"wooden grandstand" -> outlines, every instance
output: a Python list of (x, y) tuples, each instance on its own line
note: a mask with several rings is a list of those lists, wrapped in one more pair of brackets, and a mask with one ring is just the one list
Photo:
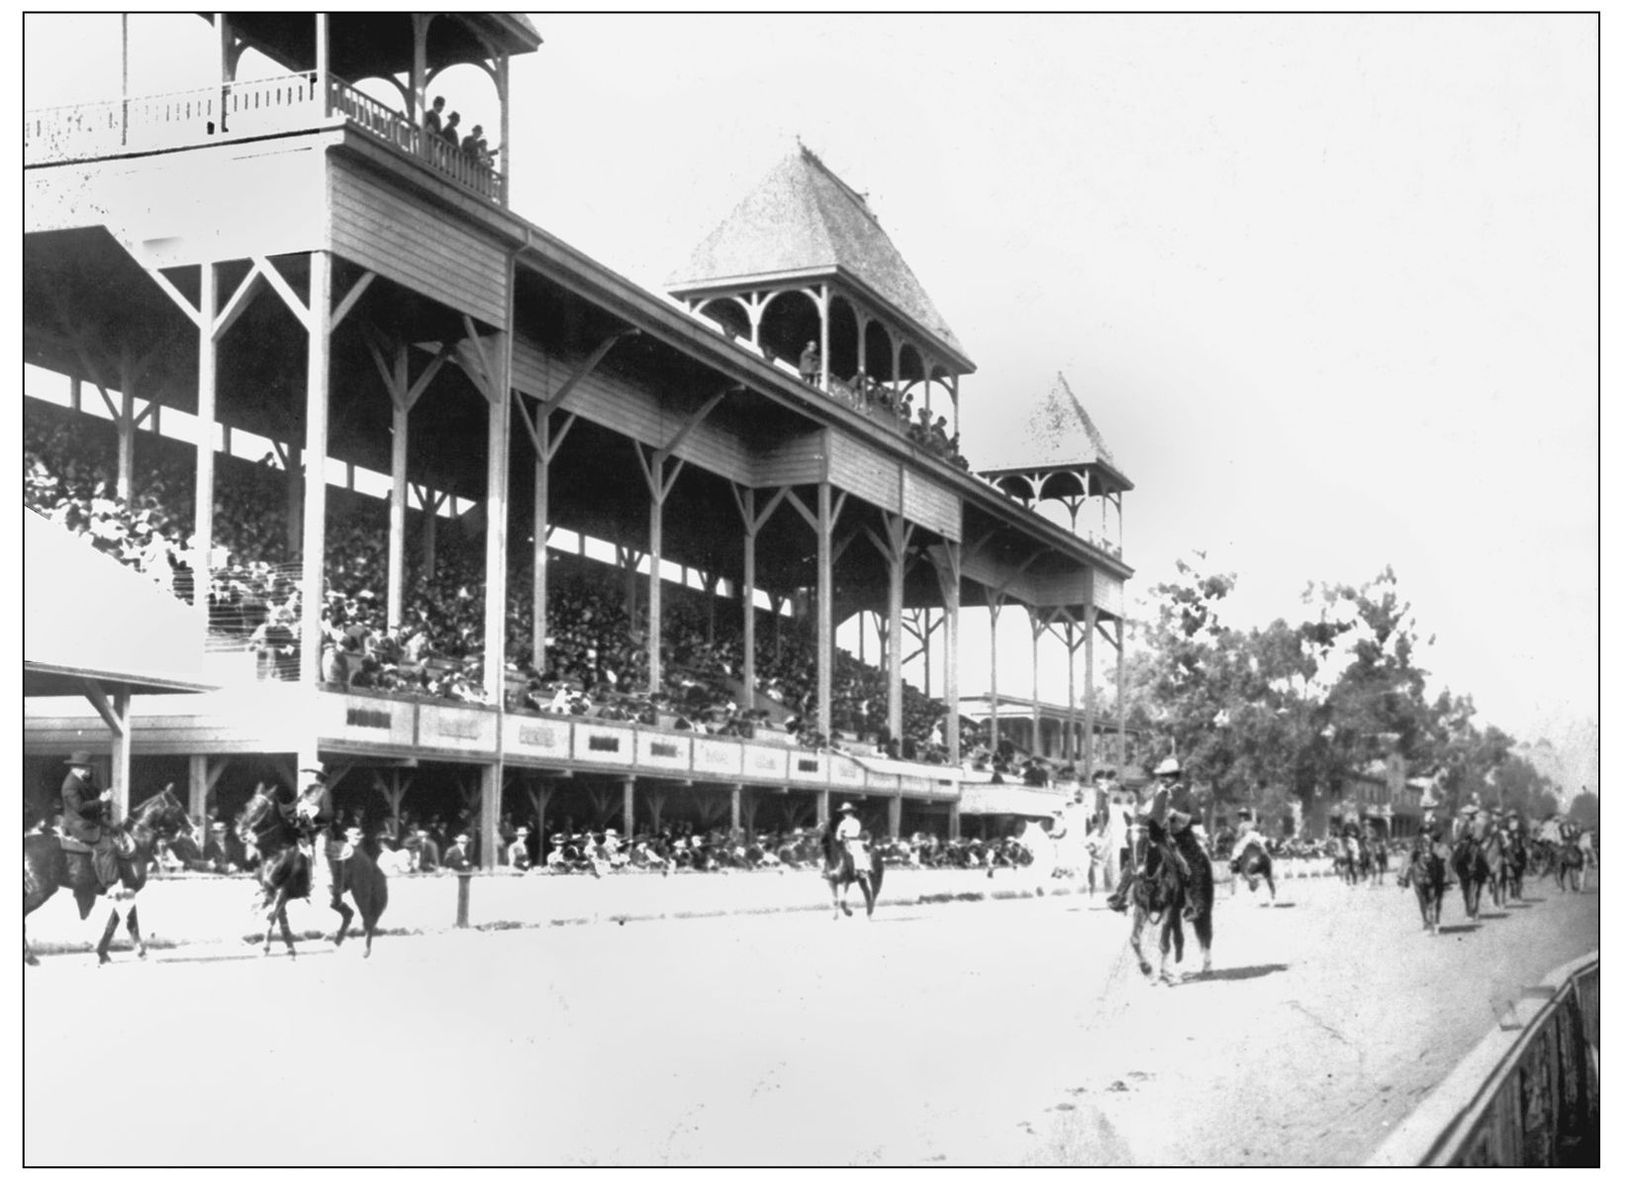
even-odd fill
[[(713, 603), (726, 590), (744, 635), (743, 702), (755, 701), (755, 632), (780, 613), (806, 613), (816, 634), (817, 727), (831, 733), (835, 628), (860, 611), (886, 617), (887, 730), (899, 732), (907, 610), (935, 618), (947, 652), (958, 649), (962, 609), (1021, 608), (1093, 676), (1097, 647), (1124, 642), (1121, 496), (1130, 486), (1065, 383), (1051, 391), (1037, 444), (973, 473), (876, 406), (912, 396), (958, 433), (960, 396), (974, 366), (859, 195), (800, 145), (699, 249), (665, 296), (640, 288), (509, 209), (510, 61), (538, 49), (540, 33), (522, 16), (352, 13), (216, 15), (222, 83), (203, 92), (29, 113), (25, 129), (24, 345), (26, 362), (104, 389), (114, 413), (122, 493), (129, 493), (140, 398), (196, 419), (213, 444), (193, 445), (196, 549), (210, 551), (218, 476), (234, 430), (270, 438), (290, 472), (290, 543), (305, 608), (325, 599), (324, 531), (344, 491), (298, 473), (303, 455), (389, 476), (387, 616), (399, 623), (407, 595), (409, 514), (450, 496), (468, 505), (457, 526), (482, 537), (483, 650), (544, 652), (556, 528), (614, 544), (643, 600), (650, 692), (661, 688), (663, 615), (679, 588), (658, 570), (691, 569)], [(837, 796), (869, 805), (894, 833), (927, 824), (954, 832), (964, 782), (958, 723), (946, 728), (947, 764), (933, 765), (588, 716), (543, 714), (517, 701), (503, 657), (483, 659), (484, 704), (324, 688), (321, 627), (302, 625), (294, 681), (223, 681), (204, 693), (136, 698), (129, 708), (130, 755), (187, 758), (196, 814), (227, 757), (270, 756), (290, 778), (295, 763), (384, 773), (431, 763), (478, 782), (482, 858), (493, 865), (504, 783), (621, 791), (621, 820), (632, 834), (638, 793), (699, 787), (728, 792), (732, 825), (754, 793), (803, 794), (825, 821)], [(500, 163), (469, 159), (422, 130), (426, 93), (439, 69), (473, 63), (490, 74), (502, 114)], [(71, 697), (29, 702), (24, 754), (45, 759), (86, 745), (88, 707)], [(1117, 768), (1124, 774), (1123, 718), (1098, 715), (1049, 711), (1048, 749), (1103, 768), (1092, 732), (1117, 727)], [(529, 566), (529, 621), (518, 634), (506, 622), (505, 585)], [(283, 65), (286, 76), (237, 84), (232, 71), (248, 47)], [(392, 109), (354, 88), (358, 78), (394, 78), (402, 100)], [(945, 659), (943, 703), (954, 716), (965, 694), (953, 654)], [(819, 369), (800, 375), (795, 360), (809, 341), (818, 343)], [(200, 602), (218, 571), (202, 558), (193, 572)], [(1060, 502), (1070, 512), (1067, 526), (1038, 508)], [(195, 635), (202, 650), (210, 616), (197, 607)]]

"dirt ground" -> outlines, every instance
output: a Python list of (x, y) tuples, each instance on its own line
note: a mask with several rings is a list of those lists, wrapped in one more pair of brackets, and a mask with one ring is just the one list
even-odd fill
[[(1412, 895), (1393, 887), (1352, 890), (1328, 879), (1289, 883), (1269, 909), (1245, 893), (1219, 901), (1214, 975), (1200, 980), (1194, 953), (1179, 988), (1150, 986), (1125, 947), (1129, 921), (1085, 900), (1059, 898), (881, 908), (873, 923), (802, 913), (383, 938), (364, 962), (354, 946), (307, 945), (293, 962), (243, 949), (157, 951), (144, 963), (123, 954), (102, 970), (85, 956), (51, 957), (24, 975), (24, 1163), (34, 1165), (592, 1164), (643, 1165), (1356, 1164), (1544, 972), (1599, 945), (1598, 893), (1564, 896), (1542, 883), (1528, 903), (1470, 925), (1452, 896), (1439, 939), (1420, 933)], [(135, 1082), (86, 1122), (82, 1062), (112, 1050), (127, 1060)]]

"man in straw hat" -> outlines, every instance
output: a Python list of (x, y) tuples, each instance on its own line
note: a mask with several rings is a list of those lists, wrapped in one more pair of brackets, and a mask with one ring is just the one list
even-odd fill
[(121, 852), (127, 857), (135, 850), (129, 836), (111, 825), (109, 790), (96, 786), (89, 754), (76, 750), (65, 762), (68, 772), (61, 787), (62, 829), (65, 834), (91, 847), (93, 866), (98, 882), (109, 891), (118, 887), (120, 880), (118, 858)]

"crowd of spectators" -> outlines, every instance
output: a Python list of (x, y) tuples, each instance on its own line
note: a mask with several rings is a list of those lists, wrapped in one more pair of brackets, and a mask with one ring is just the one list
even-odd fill
[[(534, 666), (529, 641), (517, 637), (505, 650), (512, 705), (544, 712), (582, 714), (749, 737), (789, 738), (800, 744), (932, 762), (945, 761), (945, 708), (905, 682), (901, 732), (886, 731), (887, 673), (838, 649), (833, 668), (833, 732), (816, 731), (816, 647), (811, 624), (787, 619), (761, 629), (755, 658), (759, 689), (775, 709), (740, 707), (744, 654), (739, 626), (721, 627), (680, 594), (664, 612), (662, 689), (648, 692), (648, 645), (641, 625), (627, 613), (620, 573), (584, 563), (549, 586), (548, 646)], [(326, 532), (327, 589), (316, 620), (323, 630), (322, 678), (327, 685), (357, 690), (401, 691), (466, 702), (483, 702), (484, 546), (446, 526), (429, 569), (417, 545), (408, 545), (408, 586), (400, 626), (386, 624), (387, 508), (381, 501), (336, 492)], [(140, 439), (135, 494), (127, 505), (112, 493), (117, 454), (111, 431), (30, 405), (25, 415), (25, 502), (190, 601), (192, 596), (191, 497), (193, 473), (183, 444), (145, 435)], [(218, 462), (210, 611), (212, 640), (255, 652), (263, 677), (296, 678), (301, 634), (308, 621), (298, 565), (289, 560), (287, 474), (264, 465), (225, 457)], [(529, 636), (530, 568), (518, 561), (507, 590), (508, 633)], [(985, 757), (995, 772), (1014, 772), (1012, 756)]]

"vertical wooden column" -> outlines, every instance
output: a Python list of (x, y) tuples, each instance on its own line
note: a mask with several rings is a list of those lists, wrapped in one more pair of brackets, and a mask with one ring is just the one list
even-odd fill
[(420, 152), (427, 152), (427, 137), (422, 135), (423, 113), (427, 108), (426, 94), (427, 84), (427, 30), (432, 15), (424, 13), (412, 13), (411, 17), (413, 57), (409, 81), (407, 118), (415, 128), (414, 140)]
[(492, 389), (488, 407), (488, 468), (486, 514), (484, 662), (485, 674), (484, 689), (489, 703), (502, 708), (505, 678), (507, 555), (509, 423), (510, 409), (507, 387), (507, 367), (504, 363), (499, 385)]
[(534, 471), (532, 633), (534, 667), (541, 671), (546, 662), (548, 577), (548, 540), (552, 530), (550, 519), (550, 459), (552, 455), (549, 406), (540, 403), (535, 409), (534, 440), (537, 446)]
[(828, 831), (830, 826), (830, 789), (822, 789), (816, 793), (816, 822)]
[(820, 288), (819, 304), (820, 318), (820, 359), (819, 386), (822, 391), (829, 393), (831, 389), (830, 380), (830, 358), (829, 354), (831, 305), (831, 289), (829, 284), (822, 284)]
[(823, 480), (818, 486), (817, 537), (817, 670), (818, 730), (829, 737), (832, 731), (833, 630), (833, 583), (832, 532), (835, 524), (830, 483)]
[(196, 826), (201, 829), (206, 818), (209, 791), (208, 770), (208, 756), (204, 754), (193, 754), (188, 756), (188, 792), (187, 811)]
[(732, 834), (739, 834), (742, 829), (742, 784), (736, 783), (731, 787), (730, 800), (730, 830)]
[[(309, 685), (319, 684), (324, 596), (325, 525), (327, 484), (325, 469), (328, 445), (331, 290), (331, 256), (322, 250), (310, 253), (310, 285), (308, 317), (308, 358), (306, 382), (306, 459), (302, 543), (300, 681)], [(320, 33), (325, 41), (326, 16), (318, 16)]]
[(1095, 635), (1098, 622), (1096, 606), (1088, 603), (1084, 610), (1084, 636), (1085, 658), (1083, 724), (1084, 729), (1083, 778), (1089, 784), (1095, 769), (1095, 661), (1094, 657)]
[(960, 730), (959, 641), (960, 588), (961, 576), (961, 547), (959, 543), (946, 542), (943, 546), (945, 554), (944, 570), (941, 574), (941, 593), (946, 611), (945, 621), (944, 690), (945, 701), (948, 712), (946, 742), (947, 754), (951, 765), (959, 765), (961, 758)]
[(663, 520), (666, 491), (662, 484), (662, 470), (664, 463), (658, 458), (654, 473), (655, 481), (652, 485), (649, 519), (649, 553), (650, 565), (647, 588), (646, 642), (647, 648), (647, 688), (653, 695), (662, 689), (661, 633), (662, 627), (662, 588), (661, 559), (663, 547)]
[(500, 817), (503, 771), (501, 763), (481, 765), (480, 860), (482, 868), (489, 870), (496, 869), (500, 863)]
[(960, 802), (958, 798), (950, 803), (948, 830), (948, 837), (952, 840), (959, 839), (961, 835), (961, 823)]
[(1078, 707), (1076, 677), (1076, 663), (1075, 654), (1077, 649), (1073, 619), (1065, 617), (1063, 639), (1067, 657), (1068, 697), (1068, 712), (1063, 742), (1063, 756), (1071, 764), (1077, 763), (1079, 730), (1077, 724)]
[(326, 118), (331, 111), (329, 16), (325, 13), (318, 12), (315, 17), (315, 77), (319, 103), (322, 116)]
[(998, 621), (1001, 608), (1000, 595), (997, 591), (986, 587), (987, 600), (990, 618), (990, 659), (989, 702), (990, 724), (989, 749), (992, 756), (996, 753), (999, 741), (998, 662), (998, 644), (997, 639)]
[(1029, 616), (1031, 632), (1032, 690), (1031, 707), (1031, 743), (1033, 755), (1045, 755), (1042, 743), (1042, 730), (1039, 683), (1039, 660), (1038, 656), (1040, 636), (1043, 626), (1035, 609), (1031, 606), (1027, 611)]
[(1124, 621), (1122, 617), (1115, 617), (1115, 650), (1116, 722), (1118, 739), (1117, 766), (1117, 780), (1121, 783), (1125, 782), (1127, 757), (1125, 719), (1124, 670)]
[(888, 836), (895, 839), (899, 837), (902, 824), (902, 797), (896, 794), (888, 799), (887, 824)]
[(392, 484), (389, 508), (387, 568), (387, 627), (392, 630), (400, 628), (404, 593), (405, 538), (408, 483), (407, 479), (409, 406), (393, 395), (391, 464)]
[(901, 516), (889, 514), (886, 518), (886, 544), (883, 550), (889, 569), (888, 604), (887, 677), (888, 701), (888, 727), (890, 739), (903, 739), (902, 721), (903, 649), (903, 612), (905, 549), (912, 529)]
[(122, 820), (130, 811), (130, 782), (131, 760), (130, 735), (130, 713), (131, 687), (126, 684), (119, 684), (114, 687), (112, 705), (118, 722), (113, 726), (110, 776), (114, 820)]
[(209, 559), (213, 544), (214, 471), (215, 467), (214, 426), (216, 417), (217, 339), (215, 331), (218, 295), (215, 264), (207, 261), (200, 266), (197, 414), (197, 437), (195, 449), (194, 541), (194, 603), (198, 611), (200, 632), (207, 635), (210, 580)]
[(635, 806), (636, 778), (631, 775), (623, 779), (623, 800), (622, 807), (623, 831), (625, 838), (631, 840), (635, 831)]
[(742, 585), (741, 596), (743, 608), (743, 656), (742, 675), (746, 698), (743, 702), (744, 709), (755, 709), (756, 694), (755, 642), (756, 638), (756, 536), (759, 529), (755, 507), (755, 491), (752, 487), (740, 488), (737, 502), (744, 519)]
[(496, 157), (496, 167), (502, 178), (502, 205), (508, 208), (511, 198), (510, 188), (512, 146), (510, 137), (511, 115), (510, 54), (504, 53), (499, 59), (497, 71), (497, 86), (500, 104), (499, 151)]

